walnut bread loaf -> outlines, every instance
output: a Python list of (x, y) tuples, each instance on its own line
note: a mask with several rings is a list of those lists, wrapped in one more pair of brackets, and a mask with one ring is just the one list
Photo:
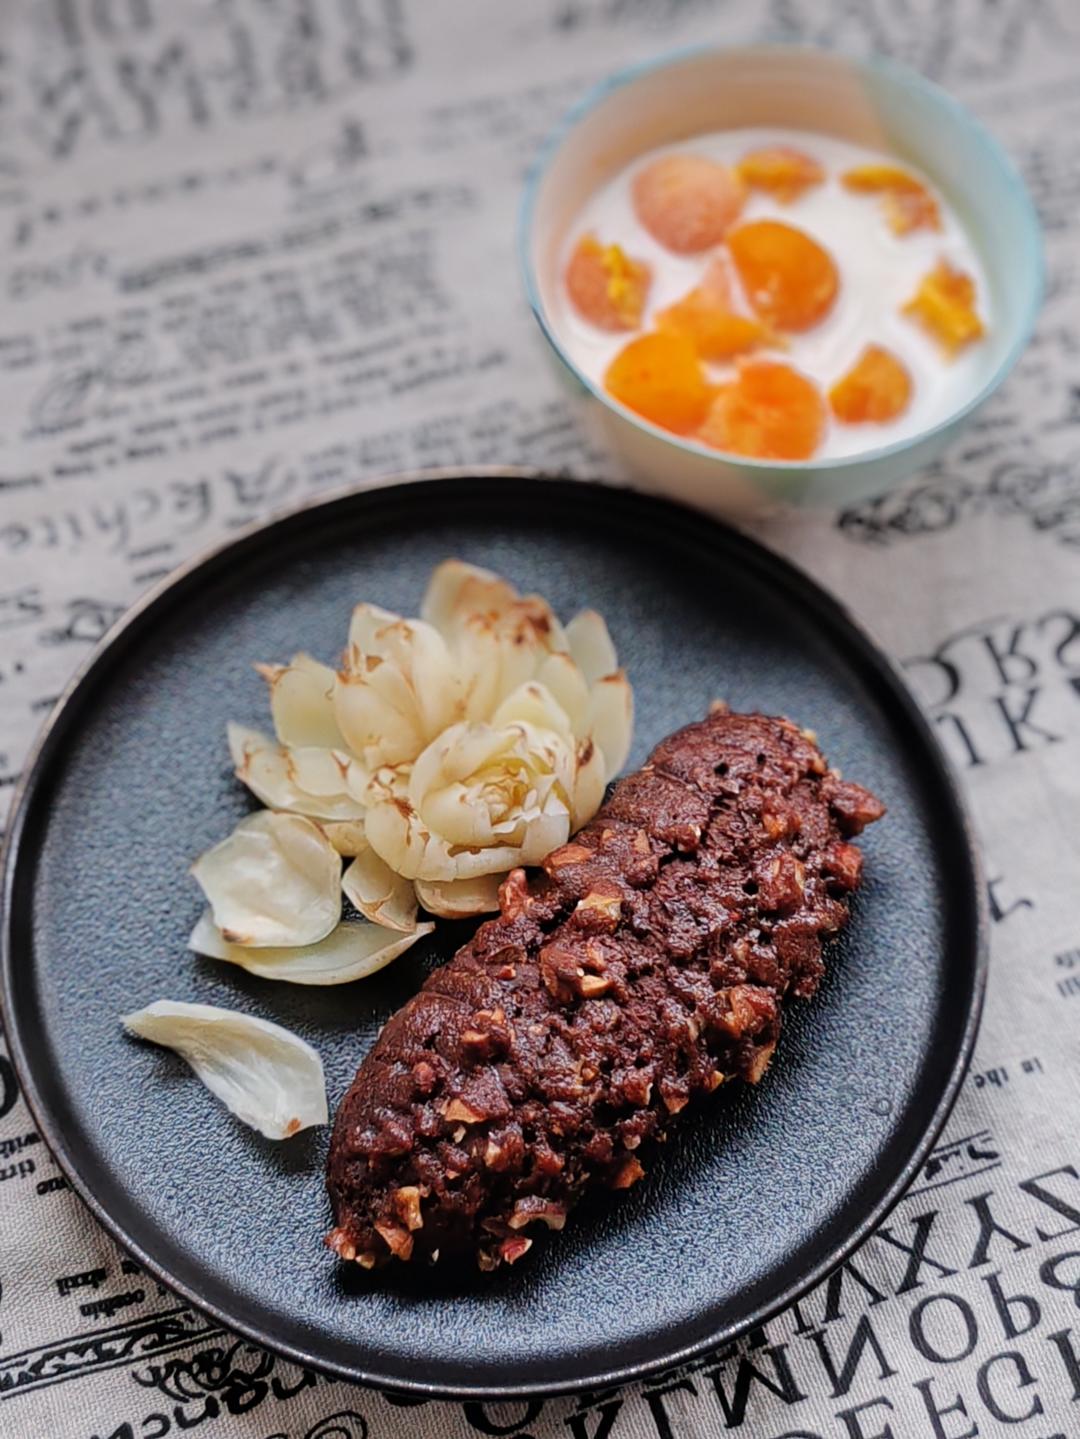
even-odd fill
[(847, 898), (859, 884), (863, 857), (850, 839), (885, 812), (877, 798), (829, 770), (812, 736), (786, 719), (730, 712), (718, 705), (709, 716), (662, 741), (641, 770), (620, 781), (601, 811), (572, 841), (551, 853), (533, 877), (515, 870), (502, 885), (500, 911), (388, 1021), (337, 1111), (327, 1178), (336, 1223), (326, 1242), (341, 1258), (371, 1268), (389, 1261), (473, 1256), (483, 1270), (519, 1260), (543, 1226), (557, 1231), (586, 1189), (624, 1190), (642, 1178), (650, 1145), (688, 1105), (735, 1078), (759, 1082), (776, 1048), (784, 998), (811, 996), (823, 974), (822, 943), (847, 921)]

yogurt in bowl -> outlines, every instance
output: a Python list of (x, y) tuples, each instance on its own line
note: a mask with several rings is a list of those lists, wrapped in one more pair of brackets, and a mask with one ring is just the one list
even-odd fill
[[(810, 236), (834, 262), (837, 290), (821, 319), (799, 330), (776, 329), (774, 339), (716, 359), (701, 355), (710, 382), (722, 384), (733, 379), (739, 361), (751, 356), (785, 364), (811, 379), (824, 395), (855, 367), (868, 344), (887, 351), (909, 376), (908, 397), (896, 417), (844, 422), (827, 405), (824, 431), (813, 457), (829, 459), (858, 454), (878, 445), (914, 437), (947, 419), (988, 383), (993, 367), (989, 287), (978, 251), (948, 200), (932, 195), (935, 222), (896, 233), (882, 196), (851, 188), (843, 178), (896, 166), (892, 158), (837, 138), (776, 129), (734, 129), (694, 138), (691, 151), (677, 145), (646, 154), (591, 196), (568, 235), (563, 258), (564, 281), (554, 293), (550, 320), (574, 368), (596, 388), (605, 388), (605, 376), (632, 334), (664, 327), (664, 316), (717, 272), (726, 279), (731, 312), (751, 322), (758, 317), (723, 240), (694, 253), (677, 253), (664, 245), (644, 226), (633, 204), (634, 181), (660, 156), (692, 154), (714, 160), (732, 174), (747, 155), (806, 155), (821, 175), (790, 199), (759, 186), (747, 186), (729, 232), (767, 220)], [(649, 283), (637, 325), (616, 330), (593, 323), (576, 303), (565, 279), (583, 240), (612, 245), (648, 269)], [(971, 277), (982, 334), (951, 356), (906, 307), (942, 259), (954, 272)]]
[[(552, 143), (526, 196), (522, 241), (526, 278), (535, 313), (561, 361), (591, 397), (614, 445), (646, 485), (715, 509), (743, 509), (774, 501), (844, 503), (882, 490), (933, 457), (1005, 376), (1029, 336), (1041, 293), (1041, 246), (1032, 207), (1015, 171), (989, 136), (942, 91), (892, 63), (854, 61), (809, 48), (697, 51), (616, 79), (585, 103)], [(695, 332), (701, 379), (670, 336), (712, 287), (736, 320), (714, 354)], [(623, 311), (595, 310), (596, 276), (582, 266), (581, 251), (592, 265), (605, 261)], [(725, 209), (720, 185), (710, 229), (709, 170), (733, 177), (735, 199)], [(789, 403), (801, 406), (802, 430), (786, 440), (773, 412)], [(791, 241), (797, 240), (778, 277), (759, 256)], [(771, 163), (787, 154), (808, 162), (790, 185)], [(649, 387), (680, 389), (680, 393), (654, 404)], [(870, 391), (883, 380), (894, 397), (882, 405)], [(664, 226), (664, 203), (690, 228)], [(787, 306), (769, 301), (777, 282)]]

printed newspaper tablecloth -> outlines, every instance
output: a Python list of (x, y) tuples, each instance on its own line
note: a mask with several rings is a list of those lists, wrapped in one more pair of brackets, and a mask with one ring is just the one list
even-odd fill
[(618, 474), (556, 384), (521, 294), (514, 251), (515, 214), (525, 169), (545, 131), (594, 80), (617, 66), (687, 43), (777, 37), (895, 55), (945, 83), (999, 133), (1023, 168), (1045, 222), (1051, 286), (1037, 336), (1014, 377), (939, 467), (879, 503), (758, 524), (762, 537), (836, 590), (900, 658), (963, 775), (985, 850), (993, 922), (990, 991), (974, 1066), (944, 1137), (909, 1194), (854, 1260), (790, 1311), (729, 1350), (625, 1391), (510, 1405), (416, 1403), (326, 1380), (240, 1342), (156, 1287), (89, 1219), (40, 1142), (6, 1059), (0, 1057), (0, 1434), (6, 1439), (158, 1439), (190, 1431), (222, 1439), (376, 1439), (381, 1436), (655, 1439), (739, 1432), (761, 1439), (958, 1439), (976, 1434), (1071, 1439), (1080, 1434), (1080, 915), (1076, 903), (1080, 823), (1080, 11), (1069, 0), (460, 0), (8, 0), (0, 15), (0, 294), (0, 782), (9, 796), (37, 725), (88, 647), (145, 587), (193, 552), (245, 522), (333, 487), (422, 463), (522, 462), (588, 476)]

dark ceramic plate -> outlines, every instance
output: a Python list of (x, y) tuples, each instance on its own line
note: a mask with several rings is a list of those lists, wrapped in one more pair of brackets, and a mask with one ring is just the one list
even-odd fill
[[(3, 967), (5, 1014), (18, 1071), (45, 1138), (94, 1214), (161, 1280), (233, 1329), (321, 1370), (404, 1389), (469, 1396), (563, 1390), (623, 1380), (710, 1347), (761, 1320), (826, 1273), (875, 1226), (915, 1173), (950, 1108), (970, 1054), (984, 979), (976, 859), (958, 798), (931, 735), (890, 664), (832, 600), (769, 552), (703, 516), (622, 491), (514, 474), (434, 476), (326, 501), (246, 534), (178, 575), (119, 624), (54, 714), (38, 750), (11, 826), (6, 874)], [(463, 939), (463, 926), (445, 926), (376, 978), (332, 990), (277, 986), (186, 953), (185, 940), (202, 906), (187, 865), (250, 808), (246, 792), (231, 778), (223, 734), (227, 719), (264, 724), (265, 692), (250, 663), (308, 649), (328, 659), (341, 650), (350, 606), (363, 597), (414, 614), (431, 567), (450, 554), (484, 564), (547, 596), (564, 616), (587, 604), (604, 612), (637, 693), (636, 767), (659, 737), (704, 713), (710, 699), (790, 715), (817, 730), (829, 759), (887, 800), (889, 816), (865, 836), (866, 883), (817, 999), (793, 1009), (773, 1070), (757, 1090), (725, 1091), (685, 1123), (628, 1196), (595, 1203), (515, 1269), (463, 1280), (393, 1269), (375, 1279), (341, 1269), (321, 1243), (329, 1219), (322, 1178), (325, 1130), (273, 1145), (233, 1120), (172, 1054), (125, 1038), (117, 1017), (160, 996), (235, 1006), (291, 1026), (320, 1049), (335, 1105), (382, 1022)]]

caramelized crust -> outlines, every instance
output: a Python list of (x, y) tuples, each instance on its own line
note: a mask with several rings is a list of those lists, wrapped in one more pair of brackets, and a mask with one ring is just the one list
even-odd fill
[(717, 710), (661, 742), (643, 769), (621, 781), (594, 820), (529, 878), (515, 870), (502, 886), (500, 912), (387, 1023), (339, 1108), (329, 1153), (328, 1186), (336, 1223), (326, 1242), (343, 1258), (370, 1268), (390, 1260), (470, 1254), (485, 1270), (522, 1257), (540, 1225), (561, 1230), (570, 1207), (588, 1187), (627, 1188), (642, 1176), (650, 1147), (684, 1108), (730, 1079), (760, 1080), (777, 1044), (784, 998), (811, 996), (823, 973), (822, 943), (847, 921), (847, 897), (859, 884), (863, 857), (850, 838), (885, 812), (877, 798), (829, 770), (812, 737), (787, 720)]

